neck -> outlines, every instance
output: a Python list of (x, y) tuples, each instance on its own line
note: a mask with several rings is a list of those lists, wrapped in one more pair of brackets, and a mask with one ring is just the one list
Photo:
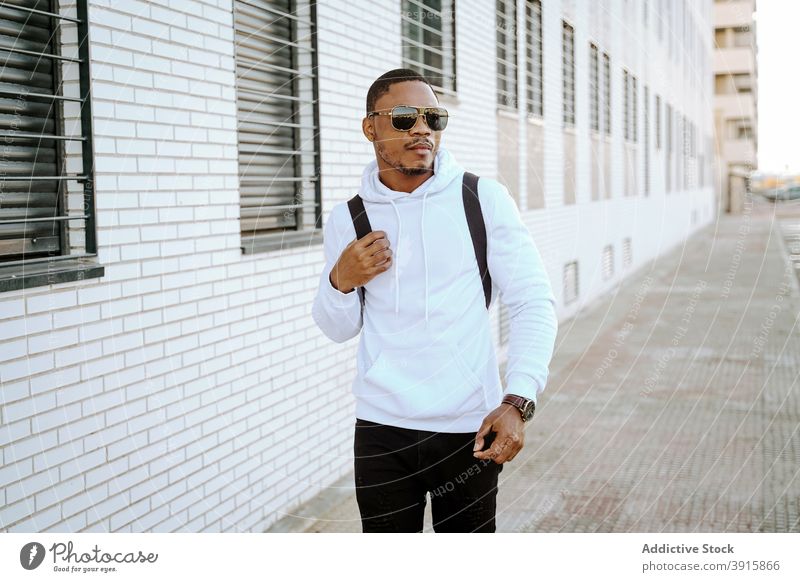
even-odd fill
[(433, 175), (433, 170), (429, 170), (424, 173), (416, 175), (408, 175), (386, 164), (382, 159), (378, 158), (379, 179), (385, 185), (393, 191), (409, 193), (413, 191)]

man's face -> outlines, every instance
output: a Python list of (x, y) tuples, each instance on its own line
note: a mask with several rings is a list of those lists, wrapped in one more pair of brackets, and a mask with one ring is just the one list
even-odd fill
[[(419, 116), (410, 131), (397, 131), (392, 125), (390, 115), (365, 117), (363, 124), (365, 134), (374, 143), (377, 156), (387, 165), (406, 175), (412, 176), (424, 174), (433, 170), (433, 161), (439, 146), (442, 131), (433, 132), (428, 126), (424, 116)], [(374, 111), (389, 112), (395, 105), (406, 105), (422, 107), (432, 107), (439, 106), (436, 96), (426, 83), (419, 81), (403, 81), (390, 86), (389, 90), (375, 102)], [(429, 146), (424, 148), (417, 146)]]

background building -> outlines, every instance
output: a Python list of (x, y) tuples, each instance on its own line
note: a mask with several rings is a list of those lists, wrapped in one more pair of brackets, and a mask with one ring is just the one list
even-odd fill
[(715, 0), (713, 9), (714, 37), (715, 41), (713, 63), (715, 79), (714, 90), (714, 121), (718, 167), (716, 174), (717, 188), (721, 195), (720, 209), (729, 212), (741, 212), (744, 203), (743, 195), (736, 195), (744, 192), (743, 184), (751, 171), (757, 168), (758, 133), (757, 105), (758, 81), (755, 11), (756, 0)]
[[(5, 67), (0, 85), (5, 127), (0, 283), (0, 394), (0, 527), (12, 531), (261, 531), (352, 469), (353, 402), (348, 389), (354, 375), (356, 341), (334, 345), (318, 331), (309, 313), (322, 267), (321, 227), (333, 206), (352, 196), (374, 151), (360, 132), (367, 88), (388, 69), (409, 65), (431, 77), (453, 117), (442, 142), (468, 170), (506, 182), (547, 264), (562, 321), (619, 283), (628, 273), (677, 245), (715, 217), (711, 175), (711, 2), (399, 0), (308, 3), (304, 0), (61, 1), (60, 20), (36, 11), (54, 10), (46, 0), (19, 0), (1, 9)], [(501, 358), (509, 319), (497, 301), (491, 311)]]

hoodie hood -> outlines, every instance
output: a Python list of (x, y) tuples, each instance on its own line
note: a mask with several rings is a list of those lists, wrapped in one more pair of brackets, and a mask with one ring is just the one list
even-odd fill
[[(410, 193), (394, 191), (387, 186), (380, 180), (377, 159), (373, 159), (365, 168), (362, 175), (361, 188), (359, 194), (364, 201), (376, 203), (391, 204), (394, 210), (398, 225), (398, 241), (402, 241), (402, 220), (395, 201), (422, 198), (421, 224), (423, 256), (425, 276), (425, 320), (428, 325), (428, 265), (425, 238), (425, 206), (428, 196), (442, 191), (448, 187), (455, 178), (463, 176), (464, 168), (458, 165), (453, 155), (445, 148), (440, 145), (433, 161), (433, 175)], [(399, 276), (397, 248), (393, 248), (395, 288), (395, 314), (399, 313)]]

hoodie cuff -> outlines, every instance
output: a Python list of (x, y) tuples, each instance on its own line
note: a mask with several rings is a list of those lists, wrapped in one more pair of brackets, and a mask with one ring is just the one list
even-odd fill
[(327, 293), (330, 297), (335, 298), (340, 300), (345, 299), (349, 300), (351, 298), (358, 295), (357, 288), (355, 288), (349, 292), (346, 293), (341, 291), (334, 287), (331, 281), (329, 272), (328, 277), (326, 277), (327, 285), (326, 284)]
[(512, 394), (533, 400), (536, 405), (538, 405), (537, 398), (539, 390), (536, 382), (528, 377), (527, 377), (516, 374), (507, 379), (507, 385), (504, 395)]

